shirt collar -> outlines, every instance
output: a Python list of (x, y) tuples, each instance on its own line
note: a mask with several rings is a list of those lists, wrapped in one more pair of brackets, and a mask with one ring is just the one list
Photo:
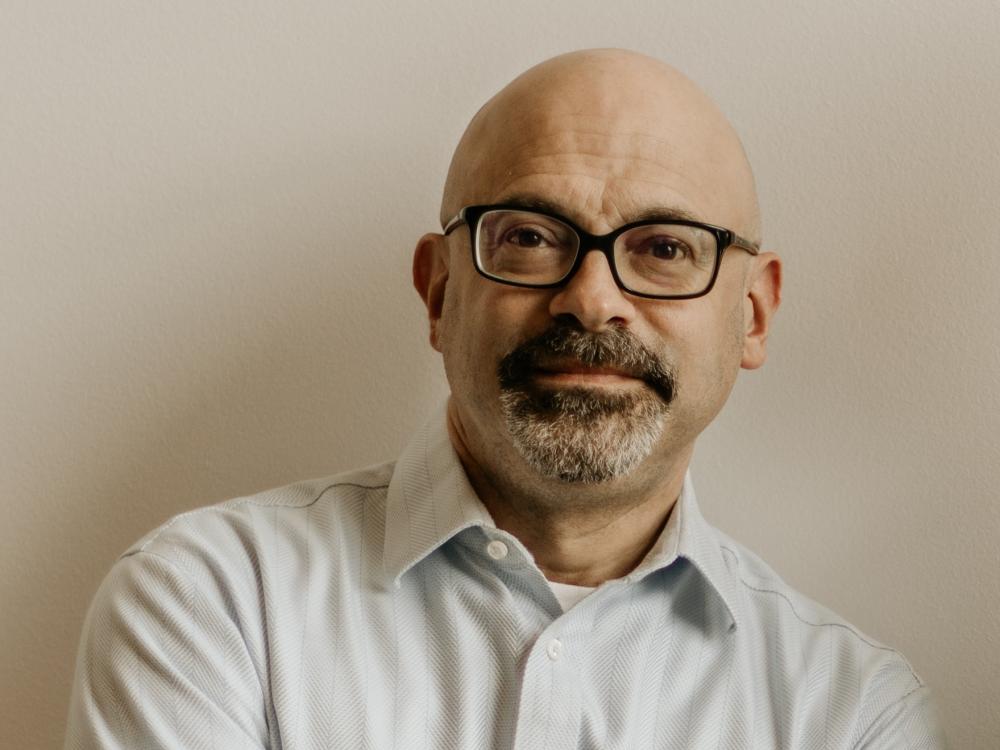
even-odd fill
[[(445, 409), (441, 408), (433, 415), (416, 434), (398, 459), (388, 488), (383, 560), (387, 577), (398, 587), (402, 576), (412, 567), (463, 530), (474, 526), (496, 528), (491, 516), (474, 491), (453, 447), (447, 430)], [(692, 564), (724, 604), (733, 626), (738, 623), (735, 616), (738, 591), (733, 576), (725, 562), (716, 532), (701, 515), (689, 473), (685, 477), (682, 491), (657, 542), (629, 578), (636, 581), (683, 558)]]
[(471, 486), (451, 443), (446, 424), (446, 413), (444, 407), (435, 413), (416, 434), (398, 459), (388, 487), (385, 530), (384, 563), (387, 576), (398, 588), (401, 576), (414, 565), (464, 529), (474, 526), (496, 528), (493, 520)]
[(729, 616), (731, 628), (738, 626), (737, 607), (739, 600), (739, 589), (733, 573), (725, 561), (717, 532), (703, 517), (698, 505), (692, 480), (689, 471), (685, 476), (682, 491), (659, 538), (645, 558), (629, 577), (636, 581), (649, 574), (674, 564), (678, 558), (685, 559), (695, 567), (724, 605)]

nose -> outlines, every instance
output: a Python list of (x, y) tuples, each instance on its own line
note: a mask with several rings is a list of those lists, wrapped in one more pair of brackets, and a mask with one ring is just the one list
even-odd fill
[(617, 285), (606, 257), (601, 251), (588, 251), (574, 276), (551, 298), (549, 309), (551, 316), (571, 315), (587, 330), (597, 332), (612, 327), (631, 323), (636, 313), (632, 300)]

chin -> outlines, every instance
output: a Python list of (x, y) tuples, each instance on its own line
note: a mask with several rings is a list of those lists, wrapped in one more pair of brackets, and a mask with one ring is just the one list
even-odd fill
[(529, 390), (509, 390), (501, 392), (501, 406), (514, 446), (530, 466), (543, 477), (567, 483), (595, 484), (608, 482), (627, 476), (650, 455), (662, 436), (667, 414), (667, 406), (650, 393), (610, 393), (604, 389), (578, 388), (549, 390), (533, 388)]

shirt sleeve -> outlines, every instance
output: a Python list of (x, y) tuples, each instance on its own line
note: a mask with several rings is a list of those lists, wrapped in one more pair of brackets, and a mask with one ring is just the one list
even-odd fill
[(235, 618), (227, 609), (224, 596), (204, 592), (170, 559), (148, 552), (136, 552), (119, 560), (103, 582), (88, 612), (78, 653), (65, 744), (66, 750), (134, 748), (248, 750), (269, 748), (265, 692)]
[(856, 745), (854, 750), (946, 750), (947, 746), (937, 712), (928, 687), (922, 686), (913, 690), (883, 710), (869, 727)]

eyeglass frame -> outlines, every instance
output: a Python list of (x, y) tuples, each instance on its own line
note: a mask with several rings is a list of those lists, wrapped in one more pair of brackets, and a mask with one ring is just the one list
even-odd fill
[[(677, 218), (651, 218), (630, 222), (602, 235), (589, 233), (570, 220), (550, 210), (509, 203), (464, 206), (443, 228), (443, 235), (447, 236), (464, 223), (470, 230), (470, 248), (475, 269), (482, 276), (494, 282), (522, 288), (549, 289), (561, 287), (570, 281), (580, 268), (586, 255), (593, 251), (599, 251), (604, 254), (616, 285), (626, 293), (643, 298), (669, 300), (691, 299), (707, 295), (713, 288), (718, 276), (724, 251), (731, 247), (741, 249), (755, 256), (760, 252), (759, 246), (741, 237), (731, 230), (718, 226), (694, 220)], [(699, 292), (683, 294), (660, 295), (635, 291), (626, 286), (619, 275), (614, 256), (614, 244), (616, 239), (625, 232), (637, 227), (652, 225), (677, 225), (698, 228), (708, 231), (715, 237), (717, 246), (713, 272), (706, 288)], [(555, 282), (543, 284), (516, 281), (495, 276), (481, 268), (476, 250), (478, 241), (478, 225), (484, 214), (501, 210), (516, 211), (541, 215), (563, 223), (575, 232), (580, 241), (573, 264), (563, 277)]]

